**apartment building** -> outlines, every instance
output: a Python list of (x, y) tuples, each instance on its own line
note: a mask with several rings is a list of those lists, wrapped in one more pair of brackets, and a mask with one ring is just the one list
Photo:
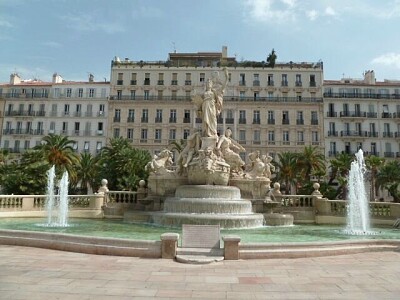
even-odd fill
[(364, 73), (364, 78), (358, 79), (344, 78), (340, 80), (324, 80), (324, 113), (325, 141), (326, 145), (325, 154), (327, 158), (332, 158), (337, 154), (343, 152), (351, 154), (357, 152), (361, 148), (366, 154), (370, 154), (388, 159), (400, 157), (400, 81), (389, 80), (379, 81), (376, 80), (374, 71), (370, 70)]
[(256, 150), (272, 154), (282, 151), (302, 151), (306, 145), (312, 145), (324, 149), (322, 84), (323, 80), (323, 62), (309, 63), (303, 62), (276, 63), (274, 67), (269, 67), (263, 62), (246, 61), (238, 63), (234, 57), (229, 57), (227, 47), (223, 47), (221, 52), (175, 53), (170, 53), (166, 61), (143, 62), (115, 57), (111, 64), (111, 71), (108, 128), (110, 137), (124, 137), (130, 139), (135, 146), (147, 149), (152, 153), (156, 153), (174, 141), (185, 139), (192, 133), (201, 128), (201, 119), (197, 118), (195, 106), (190, 99), (195, 95), (203, 93), (206, 78), (224, 79), (223, 67), (227, 67), (229, 75), (227, 87), (224, 96), (223, 110), (218, 119), (218, 131), (221, 135), (227, 127), (232, 129), (234, 139), (244, 146), (248, 153)]
[(16, 74), (11, 74), (9, 84), (0, 84), (0, 102), (3, 108), (2, 133), (0, 141), (0, 148), (7, 149), (12, 153), (20, 153), (39, 144), (45, 135), (51, 134), (66, 135), (76, 142), (73, 146), (76, 152), (89, 152), (94, 154), (106, 144), (107, 122), (107, 111), (109, 92), (109, 82), (95, 82), (92, 74), (87, 82), (75, 82), (65, 81), (59, 74), (54, 74), (52, 82), (43, 82), (39, 80), (23, 80)]

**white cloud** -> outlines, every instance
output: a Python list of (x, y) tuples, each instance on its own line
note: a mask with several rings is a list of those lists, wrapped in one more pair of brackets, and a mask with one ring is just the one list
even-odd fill
[(246, 0), (246, 7), (251, 18), (256, 21), (261, 22), (276, 22), (293, 21), (296, 17), (295, 6), (296, 8), (296, 0)]
[(52, 41), (49, 41), (41, 43), (43, 46), (54, 48), (58, 48), (62, 47), (62, 44), (57, 42)]
[(101, 18), (93, 15), (80, 13), (82, 14), (70, 15), (65, 15), (60, 17), (62, 20), (67, 22), (67, 26), (75, 30), (82, 31), (103, 31), (107, 33), (111, 34), (119, 32), (123, 32), (124, 30), (123, 26), (116, 22), (109, 22), (105, 21)]
[(387, 53), (377, 57), (372, 60), (371, 63), (374, 64), (388, 66), (393, 66), (399, 69), (400, 69), (400, 53), (396, 53), (392, 52), (391, 53)]
[(315, 10), (309, 10), (311, 11), (307, 11), (306, 14), (308, 18), (312, 21), (316, 20), (316, 19), (318, 16), (318, 12)]
[(325, 11), (325, 15), (331, 16), (335, 16), (336, 14), (335, 10), (330, 6), (329, 6), (327, 7), (326, 7)]
[(0, 27), (3, 27), (10, 28), (14, 27), (10, 22), (4, 19), (3, 20), (0, 16)]

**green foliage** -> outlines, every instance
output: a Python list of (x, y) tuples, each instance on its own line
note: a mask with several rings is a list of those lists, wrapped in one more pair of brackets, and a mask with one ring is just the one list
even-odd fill
[(267, 60), (267, 66), (272, 68), (276, 65), (275, 64), (277, 57), (276, 53), (274, 49), (272, 49), (271, 53), (268, 55)]
[(394, 202), (400, 202), (400, 193), (399, 189), (400, 181), (400, 161), (390, 161), (386, 163), (382, 166), (377, 174), (377, 184), (379, 187), (386, 188), (394, 199)]

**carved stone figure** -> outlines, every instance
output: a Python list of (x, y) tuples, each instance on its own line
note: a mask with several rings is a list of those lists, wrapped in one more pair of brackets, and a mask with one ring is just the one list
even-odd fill
[(243, 166), (246, 165), (237, 152), (245, 152), (245, 148), (237, 142), (231, 138), (232, 132), (230, 128), (225, 129), (225, 135), (219, 138), (216, 149), (220, 150), (221, 154), (225, 161), (225, 162), (229, 164), (232, 172), (240, 174), (243, 170)]
[(198, 151), (200, 148), (200, 135), (197, 131), (188, 137), (186, 145), (179, 155), (176, 163), (177, 165), (177, 172), (178, 174), (182, 174), (184, 169), (188, 167), (189, 164), (192, 160), (194, 156)]
[(217, 116), (221, 113), (223, 105), (223, 95), (227, 84), (228, 78), (228, 73), (226, 68), (224, 68), (225, 75), (225, 79), (222, 83), (218, 78), (211, 79), (210, 77), (206, 82), (205, 91), (202, 96), (198, 95), (194, 96), (192, 100), (196, 104), (198, 117), (202, 118), (202, 137), (217, 137)]
[(145, 169), (150, 172), (157, 174), (164, 174), (169, 173), (174, 171), (171, 169), (173, 162), (172, 157), (172, 152), (167, 149), (163, 149), (159, 154), (154, 156), (152, 160), (146, 165)]

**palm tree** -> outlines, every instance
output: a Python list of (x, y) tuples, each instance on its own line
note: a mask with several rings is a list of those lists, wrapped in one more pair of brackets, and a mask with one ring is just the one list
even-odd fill
[(385, 160), (385, 159), (372, 155), (365, 157), (365, 162), (366, 166), (370, 171), (370, 201), (374, 201), (375, 199), (378, 195), (378, 189), (376, 181), (377, 176), (379, 168), (384, 164)]
[(272, 49), (271, 53), (267, 56), (267, 60), (268, 66), (273, 68), (275, 66), (275, 62), (277, 58), (277, 57), (276, 53), (274, 49)]
[[(133, 148), (129, 140), (122, 138), (114, 138), (110, 140), (109, 146), (103, 148), (100, 154), (100, 159), (99, 163), (101, 167), (102, 171), (101, 173), (104, 178), (108, 179), (110, 189), (120, 189), (135, 190), (140, 179), (147, 179), (148, 174), (145, 170), (145, 166), (151, 159), (150, 153), (146, 150), (144, 150)], [(109, 174), (113, 174), (112, 178)]]
[(88, 194), (89, 192), (93, 192), (100, 182), (101, 178), (98, 177), (99, 171), (98, 158), (93, 156), (89, 153), (81, 153), (79, 163), (75, 165), (76, 179), (75, 186), (80, 185), (83, 193)]
[(295, 184), (296, 180), (297, 168), (296, 162), (297, 158), (297, 154), (290, 152), (281, 152), (283, 153), (278, 153), (277, 170), (278, 169), (276, 173), (277, 175), (277, 180), (281, 181), (285, 183), (285, 193), (288, 194), (291, 192), (290, 187)]
[(302, 153), (298, 154), (297, 159), (297, 166), (301, 176), (305, 181), (309, 181), (311, 175), (325, 173), (325, 158), (323, 154), (319, 151), (317, 147), (307, 146)]
[(400, 161), (390, 161), (383, 165), (378, 172), (377, 177), (377, 184), (379, 187), (386, 188), (389, 192), (392, 197), (394, 202), (400, 202), (400, 193), (399, 189), (400, 181)]
[(342, 195), (339, 197), (346, 200), (347, 194), (347, 179), (351, 165), (351, 163), (354, 159), (354, 157), (347, 153), (340, 153), (336, 158), (330, 161), (330, 170), (331, 168), (329, 183), (331, 186), (336, 179), (339, 184), (338, 191), (338, 195)]
[(55, 165), (57, 170), (59, 174), (65, 172), (63, 171), (68, 171), (70, 178), (73, 179), (76, 175), (74, 171), (74, 167), (79, 161), (79, 156), (74, 151), (72, 146), (76, 142), (72, 140), (65, 136), (51, 134), (42, 138), (42, 143), (34, 148), (35, 150), (39, 150), (42, 154), (46, 162), (48, 162), (50, 166)]

